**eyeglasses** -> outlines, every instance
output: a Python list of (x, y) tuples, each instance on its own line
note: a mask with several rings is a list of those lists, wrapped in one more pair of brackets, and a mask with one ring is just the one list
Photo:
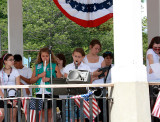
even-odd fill
[(11, 62), (16, 60), (13, 59), (8, 60), (6, 61), (11, 61)]
[(160, 51), (160, 47), (153, 47), (153, 50)]

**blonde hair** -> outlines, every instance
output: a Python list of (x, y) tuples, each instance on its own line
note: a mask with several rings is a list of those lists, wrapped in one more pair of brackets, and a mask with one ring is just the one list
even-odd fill
[[(37, 57), (36, 64), (42, 63), (43, 62), (41, 58), (42, 51), (43, 52), (45, 52), (49, 54), (50, 51), (49, 48), (45, 47), (46, 48), (41, 48), (39, 52)], [(53, 52), (51, 50), (51, 59), (52, 63), (57, 63), (56, 58)]]

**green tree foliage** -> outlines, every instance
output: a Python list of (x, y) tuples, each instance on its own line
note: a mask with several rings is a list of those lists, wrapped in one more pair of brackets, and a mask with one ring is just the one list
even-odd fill
[(148, 47), (148, 41), (147, 28), (147, 17), (144, 17), (142, 20), (142, 30), (143, 44), (143, 56), (144, 60), (143, 58), (144, 64), (146, 64), (146, 54)]
[(7, 22), (8, 24), (7, 15), (7, 1), (5, 0), (1, 0), (0, 3), (0, 26), (1, 36), (0, 34), (1, 38), (1, 46), (2, 50), (7, 49), (8, 45), (7, 41), (8, 43), (8, 29)]

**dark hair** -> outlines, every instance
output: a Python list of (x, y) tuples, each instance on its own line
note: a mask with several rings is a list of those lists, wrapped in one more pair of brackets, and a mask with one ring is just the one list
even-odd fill
[(90, 43), (90, 44), (93, 48), (97, 43), (100, 47), (101, 49), (101, 44), (99, 40), (95, 39), (93, 39)]
[(153, 45), (156, 44), (160, 44), (160, 36), (157, 36), (153, 38), (152, 39), (149, 45), (148, 49), (154, 48), (153, 47)]
[(14, 56), (14, 60), (18, 62), (22, 61), (22, 56), (19, 54), (15, 54)]
[(111, 56), (109, 57), (113, 59), (113, 57), (114, 57), (112, 52), (108, 51), (107, 50), (104, 54), (103, 52), (103, 58), (108, 57), (106, 56)]
[(63, 67), (65, 67), (66, 63), (66, 61), (65, 56), (61, 53), (59, 54), (58, 54), (55, 56), (61, 60), (63, 60)]
[(7, 53), (3, 55), (0, 59), (0, 71), (3, 67), (4, 61), (7, 60), (10, 56), (14, 56), (11, 54)]
[(3, 67), (3, 60), (4, 59), (0, 58), (0, 71)]
[(73, 52), (78, 52), (83, 56), (85, 56), (85, 52), (84, 52), (83, 48), (77, 48), (72, 52), (75, 53)]

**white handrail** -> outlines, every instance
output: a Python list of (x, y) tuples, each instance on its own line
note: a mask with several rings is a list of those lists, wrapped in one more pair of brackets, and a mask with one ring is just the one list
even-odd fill
[(0, 88), (5, 89), (12, 88), (16, 88), (14, 89), (19, 88), (74, 88), (81, 87), (79, 88), (88, 87), (112, 87), (115, 85), (113, 83), (109, 83), (107, 84), (58, 84), (54, 85), (56, 84), (50, 85), (52, 84), (46, 85), (1, 85)]

